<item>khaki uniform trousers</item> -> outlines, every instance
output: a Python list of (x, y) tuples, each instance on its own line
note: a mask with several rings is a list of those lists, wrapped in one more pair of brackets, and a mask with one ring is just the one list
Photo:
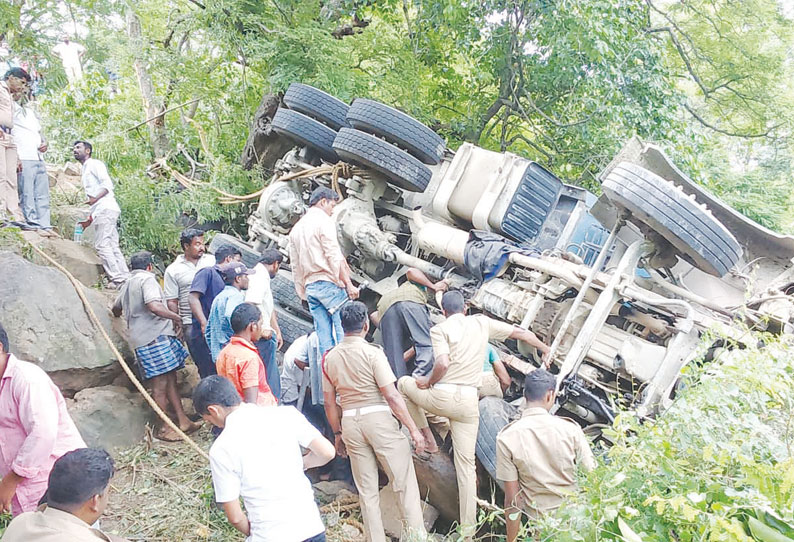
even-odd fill
[(417, 533), (421, 537), (425, 535), (425, 531), (419, 491), (409, 441), (400, 429), (397, 421), (389, 411), (381, 411), (342, 417), (342, 438), (346, 446), (355, 483), (358, 489), (366, 542), (386, 542), (379, 500), (378, 463), (386, 473), (396, 496), (403, 522), (404, 533)]
[(413, 377), (401, 377), (398, 382), (398, 389), (405, 397), (408, 410), (417, 426), (422, 429), (428, 426), (426, 411), (449, 419), (453, 450), (453, 456), (459, 492), (459, 503), (461, 532), (466, 539), (473, 536), (476, 523), (476, 479), (475, 450), (479, 421), (478, 397), (476, 393), (467, 394), (461, 390), (451, 391), (433, 388), (419, 390)]
[(503, 392), (498, 378), (494, 372), (484, 372), (482, 376), (481, 386), (478, 390), (479, 398), (482, 398), (488, 396), (503, 398)]
[(17, 151), (12, 139), (8, 134), (0, 133), (0, 215), (5, 215), (5, 218), (13, 221), (24, 222), (23, 214), (19, 205), (19, 195), (17, 181)]

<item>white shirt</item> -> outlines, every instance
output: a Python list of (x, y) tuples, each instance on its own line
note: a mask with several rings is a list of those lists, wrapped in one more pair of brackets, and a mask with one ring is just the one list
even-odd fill
[(39, 161), (43, 159), (37, 148), (44, 142), (41, 136), (41, 127), (39, 119), (31, 107), (23, 107), (15, 103), (14, 106), (14, 124), (12, 130), (12, 135), (17, 146), (18, 159), (28, 161), (28, 160)]
[(94, 197), (100, 193), (102, 189), (108, 189), (108, 194), (98, 200), (95, 204), (91, 206), (91, 216), (95, 216), (102, 211), (107, 211), (120, 212), (120, 209), (114, 197), (113, 184), (109, 176), (107, 168), (104, 163), (97, 159), (89, 158), (83, 163), (81, 179), (86, 195), (90, 197)]
[(307, 365), (306, 369), (302, 370), (295, 364), (295, 360), (302, 361), (308, 365), (309, 361), (309, 341), (307, 335), (302, 335), (293, 342), (284, 354), (281, 376), (281, 403), (288, 403), (297, 401), (301, 395), (302, 389), (304, 392), (310, 380), (310, 369)]
[(213, 266), (215, 262), (214, 256), (205, 253), (195, 265), (185, 259), (184, 254), (180, 254), (173, 263), (166, 268), (164, 276), (164, 291), (166, 300), (179, 299), (179, 313), (182, 318), (183, 324), (190, 325), (192, 322), (192, 314), (189, 303), (189, 297), (191, 285), (197, 271), (200, 269)]
[(85, 47), (80, 44), (73, 42), (66, 43), (62, 42), (54, 47), (53, 51), (60, 56), (64, 66), (71, 66), (80, 65), (80, 53), (85, 52)]
[(226, 418), (225, 427), (210, 449), (210, 463), (216, 501), (222, 503), (234, 501), (242, 496), (251, 526), (251, 534), (246, 542), (301, 542), (323, 532), (324, 528), (310, 483), (303, 470), (303, 461), (300, 447), (308, 447), (310, 443), (322, 435), (293, 407), (263, 407), (243, 403)]
[(254, 267), (255, 273), (249, 276), (249, 286), (246, 293), (245, 301), (256, 305), (261, 310), (263, 326), (268, 329), (271, 329), (269, 324), (274, 307), (274, 303), (271, 288), (271, 281), (270, 274), (262, 263), (257, 263)]

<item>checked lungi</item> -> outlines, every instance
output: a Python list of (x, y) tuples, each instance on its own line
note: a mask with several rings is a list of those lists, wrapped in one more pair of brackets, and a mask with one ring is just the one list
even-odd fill
[(150, 344), (135, 349), (136, 357), (143, 373), (144, 378), (149, 379), (167, 373), (184, 366), (184, 363), (189, 354), (180, 341), (175, 336), (161, 335)]

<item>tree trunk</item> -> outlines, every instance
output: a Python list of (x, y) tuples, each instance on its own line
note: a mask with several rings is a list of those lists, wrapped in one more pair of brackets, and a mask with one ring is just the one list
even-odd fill
[(130, 6), (126, 14), (128, 35), (131, 42), (131, 49), (134, 55), (134, 67), (137, 77), (143, 101), (146, 118), (154, 118), (147, 124), (150, 140), (155, 158), (161, 158), (165, 156), (170, 148), (168, 137), (165, 129), (164, 106), (161, 99), (157, 97), (150, 73), (146, 67), (143, 56), (144, 46), (140, 21)]
[(265, 94), (254, 116), (247, 141), (241, 156), (241, 164), (246, 170), (258, 165), (264, 169), (266, 174), (271, 172), (277, 160), (295, 145), (286, 138), (280, 136), (272, 130), (271, 122), (281, 101), (279, 96), (272, 94)]

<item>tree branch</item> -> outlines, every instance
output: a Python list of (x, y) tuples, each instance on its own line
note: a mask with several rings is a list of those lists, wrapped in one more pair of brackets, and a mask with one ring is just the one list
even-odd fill
[(760, 138), (769, 137), (770, 133), (780, 126), (780, 124), (771, 127), (766, 131), (762, 133), (746, 133), (732, 132), (718, 127), (708, 122), (701, 116), (687, 103), (683, 103), (683, 107), (702, 125), (714, 131), (728, 136), (742, 138)]

